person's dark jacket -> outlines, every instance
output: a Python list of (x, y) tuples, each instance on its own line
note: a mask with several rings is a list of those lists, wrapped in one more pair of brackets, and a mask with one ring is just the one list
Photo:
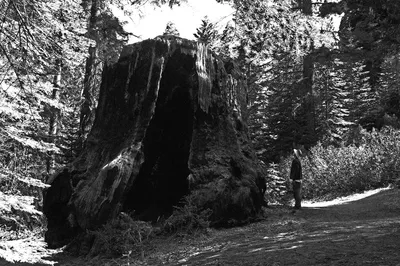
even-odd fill
[(290, 179), (295, 180), (301, 180), (302, 178), (302, 168), (300, 160), (296, 157), (295, 157), (292, 162), (290, 174)]

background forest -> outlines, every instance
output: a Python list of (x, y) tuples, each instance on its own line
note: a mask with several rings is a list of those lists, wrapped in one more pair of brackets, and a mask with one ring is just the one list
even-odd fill
[[(400, 2), (396, 0), (344, 0), (340, 1), (286, 0), (223, 1), (234, 6), (233, 20), (220, 33), (214, 23), (205, 18), (193, 36), (200, 41), (208, 43), (210, 48), (221, 57), (234, 58), (247, 77), (250, 115), (248, 123), (252, 139), (261, 163), (265, 164), (269, 200), (279, 201), (286, 190), (285, 184), (291, 160), (291, 152), (294, 147), (301, 147), (304, 153), (305, 198), (317, 198), (329, 193), (344, 194), (387, 185), (397, 181), (400, 168), (400, 49)], [(0, 185), (2, 193), (7, 194), (36, 196), (40, 208), (41, 190), (47, 177), (60, 167), (72, 161), (82, 149), (86, 137), (94, 120), (102, 67), (117, 60), (122, 47), (127, 43), (130, 34), (123, 29), (123, 24), (111, 11), (111, 4), (123, 10), (127, 15), (138, 16), (138, 6), (148, 1), (134, 0), (54, 0), (0, 0)], [(178, 5), (180, 0), (153, 0), (153, 5)], [(178, 34), (169, 23), (165, 33)]]

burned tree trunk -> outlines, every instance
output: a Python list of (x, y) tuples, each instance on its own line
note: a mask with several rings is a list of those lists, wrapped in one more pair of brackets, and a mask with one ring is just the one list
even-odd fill
[(246, 103), (247, 94), (245, 82), (233, 63), (225, 63), (209, 52), (204, 45), (172, 36), (165, 36), (128, 46), (123, 50), (118, 63), (104, 70), (96, 118), (83, 151), (76, 161), (48, 181), (52, 185), (46, 192), (44, 202), (44, 212), (48, 220), (47, 242), (53, 246), (61, 245), (77, 232), (83, 229), (92, 229), (115, 217), (122, 211), (132, 211), (144, 219), (151, 219), (148, 210), (157, 210), (157, 215), (167, 214), (186, 195), (190, 194), (193, 201), (198, 207), (212, 210), (211, 220), (214, 225), (227, 225), (232, 221), (242, 222), (254, 216), (261, 209), (262, 200), (261, 189), (263, 182), (258, 173), (256, 158), (250, 144), (246, 122), (247, 118)]

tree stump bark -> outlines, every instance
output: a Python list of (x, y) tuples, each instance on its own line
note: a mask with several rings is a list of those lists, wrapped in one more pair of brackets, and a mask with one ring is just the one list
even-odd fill
[(183, 197), (190, 194), (193, 201), (200, 209), (212, 209), (211, 225), (222, 226), (246, 221), (255, 216), (260, 209), (263, 201), (264, 178), (260, 176), (256, 157), (250, 143), (247, 126), (246, 89), (245, 80), (232, 62), (224, 62), (212, 53), (202, 44), (171, 36), (163, 36), (125, 47), (117, 63), (104, 69), (96, 118), (83, 150), (76, 161), (48, 180), (49, 185), (44, 197), (44, 212), (48, 220), (47, 242), (54, 247), (65, 244), (79, 231), (95, 228), (118, 215), (122, 211), (133, 211), (137, 216), (147, 220), (170, 213)]

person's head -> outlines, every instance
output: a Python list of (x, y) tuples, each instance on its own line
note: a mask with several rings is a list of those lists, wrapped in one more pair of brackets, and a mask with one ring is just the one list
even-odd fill
[(293, 152), (294, 156), (299, 159), (300, 159), (300, 157), (302, 154), (301, 150), (297, 149), (294, 149)]

